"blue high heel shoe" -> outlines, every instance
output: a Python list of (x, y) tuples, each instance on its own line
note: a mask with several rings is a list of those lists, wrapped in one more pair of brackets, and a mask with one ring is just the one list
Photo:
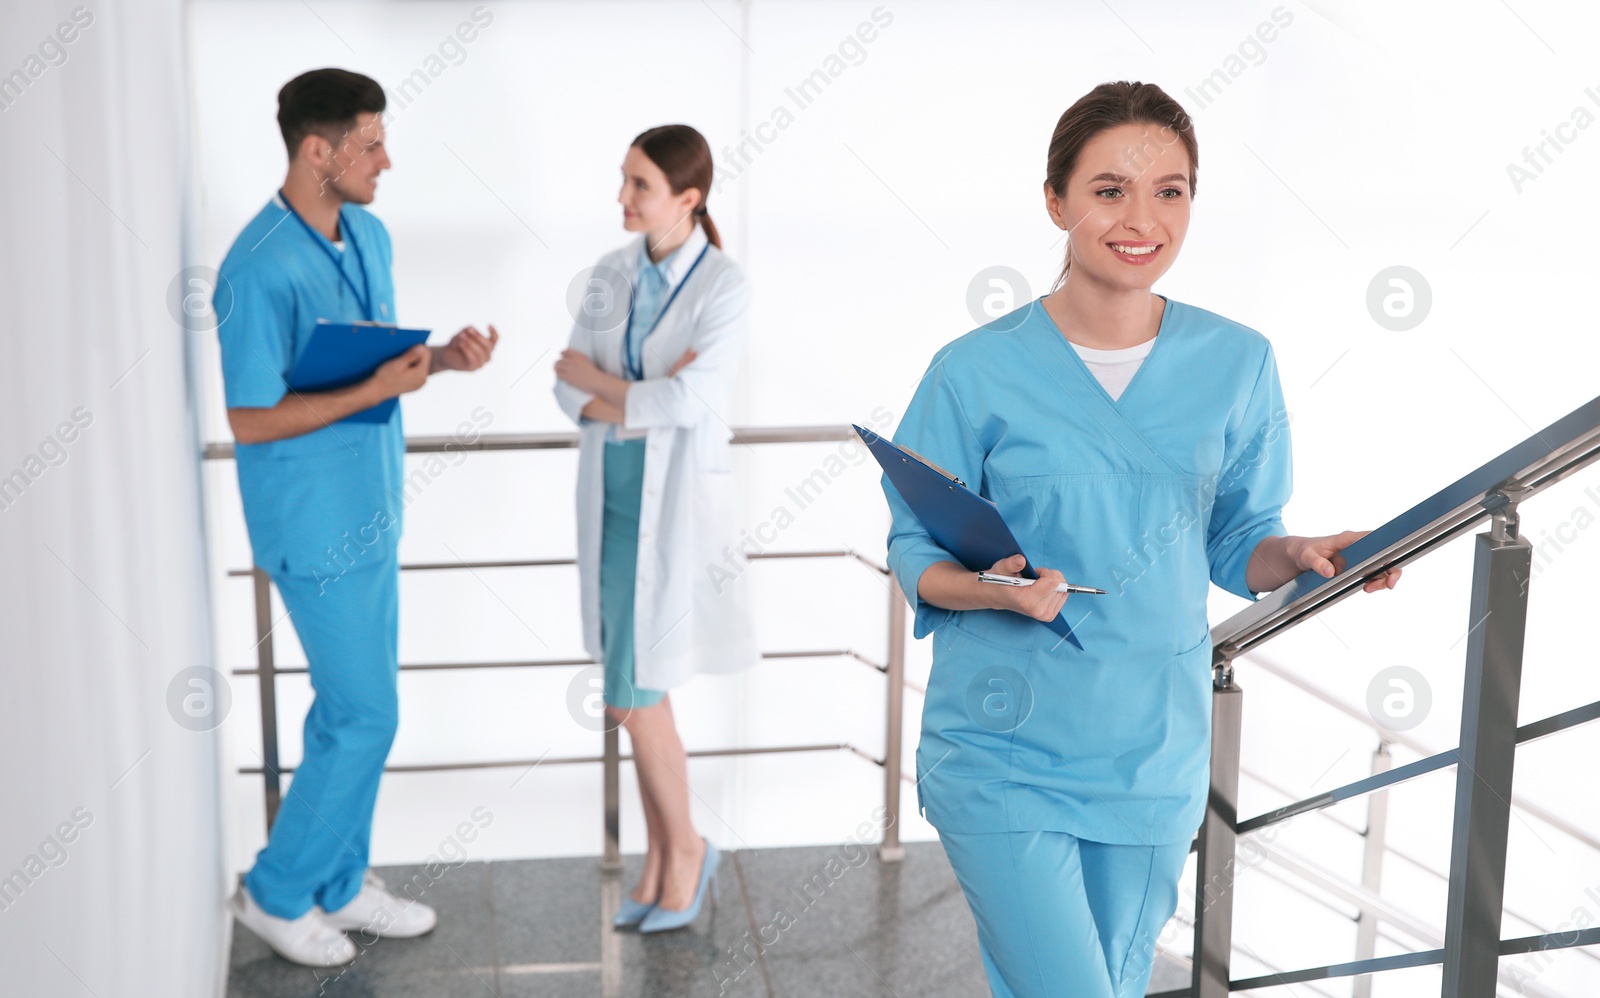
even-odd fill
[(721, 853), (706, 839), (706, 848), (697, 890), (693, 901), (687, 909), (676, 911), (656, 906), (645, 916), (639, 927), (640, 933), (651, 933), (681, 928), (691, 923), (700, 911), (709, 886), (714, 905), (718, 899), (718, 891), (716, 875)]
[(623, 928), (639, 925), (655, 907), (655, 903), (643, 903), (635, 901), (629, 897), (624, 896), (618, 912), (614, 918), (612, 923), (614, 927)]

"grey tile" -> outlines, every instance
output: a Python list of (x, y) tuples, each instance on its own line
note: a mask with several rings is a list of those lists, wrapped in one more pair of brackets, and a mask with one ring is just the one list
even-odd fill
[(579, 857), (529, 861), (495, 862), (489, 864), (491, 896), (499, 940), (499, 958), (502, 964), (525, 964), (598, 962), (600, 954), (601, 890), (603, 877), (596, 858)]
[(501, 975), (498, 990), (499, 998), (594, 998), (602, 993), (599, 970), (525, 974), (505, 973)]
[(322, 994), (337, 994), (357, 998), (376, 993), (370, 989), (347, 986), (338, 990), (322, 988), (322, 979), (337, 974), (338, 970), (320, 971), (295, 965), (280, 958), (252, 933), (242, 926), (235, 926), (227, 993), (228, 998), (315, 998)]
[(329, 996), (347, 995), (376, 998), (495, 998), (499, 993), (495, 986), (492, 972), (475, 973), (457, 968), (438, 967), (404, 973), (391, 973), (369, 967), (364, 970), (353, 969), (350, 973), (331, 984), (324, 993)]
[(757, 925), (763, 927), (766, 959), (776, 996), (828, 993), (859, 995), (970, 995), (987, 993), (970, 912), (941, 848), (936, 842), (908, 844), (905, 859), (899, 864), (880, 864), (875, 849), (833, 846), (764, 851), (749, 858), (746, 867)]
[[(687, 929), (648, 936), (609, 927), (602, 910), (605, 879), (594, 858), (468, 864), (422, 880), (420, 897), (440, 910), (440, 926), (421, 940), (377, 940), (343, 971), (316, 972), (284, 962), (244, 928), (237, 930), (231, 960), (229, 998), (385, 998), (479, 996), (561, 998), (601, 994), (601, 960), (616, 959), (621, 998), (766, 998), (770, 996), (859, 995), (937, 996), (987, 994), (970, 913), (938, 843), (909, 844), (904, 863), (881, 865), (870, 848), (862, 853), (829, 847), (726, 852), (720, 872), (721, 904), (708, 907)], [(429, 871), (411, 867), (379, 871), (395, 890)], [(635, 881), (643, 857), (630, 856), (615, 887), (619, 894)]]

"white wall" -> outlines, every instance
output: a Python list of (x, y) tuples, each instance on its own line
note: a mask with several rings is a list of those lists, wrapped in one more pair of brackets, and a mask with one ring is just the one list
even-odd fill
[[(1250, 324), (1273, 339), (1292, 416), (1297, 490), (1285, 518), (1296, 534), (1371, 528), (1594, 396), (1600, 353), (1584, 294), (1596, 265), (1594, 177), (1600, 129), (1570, 129), (1567, 150), (1519, 189), (1506, 169), (1581, 106), (1596, 115), (1593, 5), (1527, 2), (1452, 19), (1399, 4), (1283, 3), (1289, 24), (1254, 48), (1247, 40), (1278, 8), (1274, 3), (1151, 4), (885, 2), (893, 21), (851, 56), (825, 92), (745, 163), (728, 151), (789, 100), (784, 90), (822, 66), (879, 4), (775, 1), (684, 3), (500, 2), (486, 5), (494, 22), (396, 118), (389, 139), (395, 165), (375, 206), (394, 234), (401, 318), (444, 331), (493, 319), (507, 335), (493, 367), (474, 377), (447, 377), (405, 402), (410, 433), (447, 433), (478, 404), (494, 413), (493, 431), (568, 429), (549, 396), (550, 364), (567, 337), (566, 282), (602, 251), (624, 241), (614, 202), (617, 165), (631, 136), (649, 125), (686, 120), (706, 133), (729, 175), (709, 199), (713, 214), (756, 288), (746, 389), (726, 421), (750, 426), (862, 422), (880, 405), (897, 417), (934, 349), (981, 321), (967, 309), (969, 286), (987, 267), (1013, 267), (1039, 295), (1060, 266), (1061, 240), (1040, 204), (1045, 150), (1056, 116), (1096, 82), (1124, 78), (1159, 82), (1195, 115), (1202, 153), (1194, 220), (1182, 258), (1157, 290)], [(473, 4), (204, 2), (193, 10), (204, 260), (213, 263), (282, 178), (283, 155), (272, 119), (276, 89), (295, 73), (324, 64), (361, 69), (392, 88), (427, 59)], [(1274, 659), (1360, 705), (1379, 669), (1408, 664), (1429, 678), (1434, 706), (1414, 733), (1440, 749), (1455, 744), (1470, 548), (1464, 541), (1409, 569), (1399, 591), (1349, 600), (1269, 650)], [(498, 817), (475, 857), (594, 853), (599, 845), (598, 774), (593, 767), (542, 767), (515, 784), (517, 771), (390, 777), (381, 798), (375, 845), (378, 860), (418, 859), (478, 804)], [(407, 560), (571, 555), (571, 455), (474, 455), (431, 486), (408, 510)], [(563, 671), (407, 676), (397, 763), (593, 753), (597, 742), (565, 715)], [(543, 569), (406, 578), (403, 661), (580, 655), (572, 573)], [(775, 663), (735, 680), (698, 682), (677, 698), (690, 747), (848, 740), (878, 751), (882, 686), (863, 666), (833, 659)], [(694, 764), (701, 826), (729, 846), (839, 840), (875, 805), (878, 771), (849, 756), (806, 756)], [(1592, 601), (1600, 541), (1579, 529), (1535, 586), (1523, 719), (1600, 698), (1585, 610)], [(759, 564), (764, 648), (852, 647), (881, 656), (883, 589), (863, 570), (841, 562)], [(1247, 664), (1246, 760), (1299, 796), (1361, 775), (1375, 743)], [(1555, 929), (1600, 881), (1597, 857), (1549, 828), (1515, 822), (1509, 903)], [(775, 543), (780, 550), (851, 546), (881, 558), (886, 517), (871, 467), (853, 467)], [(1271, 880), (1247, 870), (1240, 920), (1266, 966), (1349, 958), (1350, 923), (1299, 905), (1297, 921), (1323, 931), (1287, 933)], [(1525, 750), (1517, 792), (1600, 830), (1594, 795), (1572, 792), (1598, 733), (1582, 729)], [(741, 455), (752, 530), (826, 457), (830, 447), (789, 445)], [(1447, 775), (1396, 793), (1395, 844), (1444, 868), (1450, 786)], [(1431, 287), (1431, 312), (1413, 330), (1388, 330), (1367, 309), (1368, 284), (1394, 264), (1418, 270)], [(229, 465), (207, 471), (216, 517), (213, 576), (249, 560)], [(1584, 507), (1600, 513), (1600, 477), (1592, 471), (1526, 507), (1524, 533), (1537, 540)], [(218, 581), (220, 659), (232, 668), (251, 664), (248, 584)], [(1321, 821), (1299, 821), (1279, 839), (1354, 875), (1360, 840)], [(1394, 896), (1441, 923), (1443, 894), (1428, 876), (1391, 861)], [(236, 864), (260, 843), (259, 783), (238, 779)], [(1596, 961), (1564, 952), (1537, 982), (1559, 993), (1594, 985)], [(239, 683), (228, 734), (239, 759), (256, 743), (253, 690)], [(285, 761), (293, 761), (304, 684), (283, 682)], [(1381, 980), (1376, 994), (1413, 994), (1436, 986), (1425, 969)], [(215, 358), (209, 360), (208, 437), (226, 438)], [(1275, 808), (1283, 799), (1246, 780), (1245, 812)], [(1232, 81), (1207, 102), (1195, 88), (1218, 69)], [(625, 849), (643, 843), (636, 809), (627, 811)], [(1212, 609), (1218, 621), (1244, 604), (1219, 590)], [(915, 746), (918, 701), (910, 696), (907, 747)], [(906, 836), (932, 835), (907, 807)], [(927, 647), (917, 646), (911, 674), (925, 676)]]
[[(187, 680), (215, 675), (197, 457), (198, 418), (189, 384), (186, 331), (169, 310), (168, 295), (194, 246), (186, 226), (189, 187), (183, 7), (177, 0), (144, 0), (136, 14), (109, 6), (9, 1), (0, 4), (0, 74), (20, 68), (26, 82), (0, 104), (0, 474), (25, 476), (0, 502), (0, 876), (0, 989), (15, 995), (211, 995), (221, 987), (228, 924), (221, 904), (231, 884), (223, 846), (216, 702)], [(70, 43), (49, 40), (63, 21)]]

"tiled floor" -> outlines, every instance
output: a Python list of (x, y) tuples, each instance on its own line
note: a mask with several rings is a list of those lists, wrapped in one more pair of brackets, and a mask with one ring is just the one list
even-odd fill
[[(440, 913), (439, 927), (423, 939), (374, 942), (347, 967), (325, 973), (298, 967), (276, 957), (247, 928), (235, 930), (228, 995), (232, 998), (489, 998), (596, 996), (627, 998), (876, 996), (897, 998), (987, 995), (971, 915), (938, 843), (909, 844), (900, 864), (879, 864), (875, 851), (845, 852), (838, 846), (727, 852), (720, 872), (721, 904), (703, 913), (691, 929), (651, 936), (608, 928), (609, 915), (637, 874), (640, 857), (629, 857), (622, 878), (606, 878), (592, 858), (466, 864), (457, 868), (402, 867), (379, 870), (394, 891), (410, 880)], [(1175, 968), (1161, 966), (1151, 991), (1182, 985), (1170, 976)]]

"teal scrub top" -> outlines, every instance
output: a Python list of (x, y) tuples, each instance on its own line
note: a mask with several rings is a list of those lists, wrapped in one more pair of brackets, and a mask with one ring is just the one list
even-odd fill
[[(648, 251), (648, 238), (640, 241), (636, 278), (632, 292), (631, 308), (634, 334), (630, 356), (634, 369), (642, 369), (645, 332), (650, 330), (660, 316), (671, 290), (665, 275), (670, 262), (681, 251), (682, 245), (670, 252), (659, 261), (651, 261)], [(608, 429), (607, 444), (620, 444), (626, 441), (617, 437), (618, 425), (613, 423)]]
[(946, 611), (917, 597), (917, 581), (930, 564), (955, 559), (933, 542), (888, 481), (882, 479), (892, 516), (887, 559), (915, 613), (914, 636), (936, 635), (917, 759), (919, 804), (935, 827), (954, 832), (1054, 830), (1105, 843), (1149, 845), (1188, 840), (1200, 824), (1208, 786), (1212, 682), (1207, 600), (1209, 582), (1249, 600), (1246, 561), (1263, 538), (1285, 534), (1280, 513), (1292, 490), (1290, 439), (1273, 350), (1262, 334), (1206, 310), (1168, 299), (1153, 348), (1118, 400), (1112, 400), (1046, 313), (1038, 299), (938, 350), (905, 412), (895, 438), (994, 502), (1033, 565), (1061, 570), (1068, 581), (1108, 590), (1106, 595), (1072, 594), (1061, 611), (1084, 646), (1081, 652), (1033, 619), (1009, 610)]
[(665, 274), (672, 260), (681, 251), (682, 246), (676, 248), (658, 261), (651, 261), (647, 248), (648, 238), (640, 242), (638, 266), (632, 302), (634, 332), (632, 358), (635, 367), (642, 367), (642, 357), (646, 330), (650, 330), (659, 317), (670, 290)]
[[(224, 259), (213, 304), (218, 318), (226, 406), (271, 408), (287, 393), (287, 379), (309, 341), (318, 320), (395, 322), (391, 243), (384, 225), (363, 207), (345, 203), (339, 216), (342, 250), (292, 216), (276, 195), (242, 231)], [(399, 405), (386, 423), (340, 421), (294, 438), (235, 447), (243, 509), (256, 565), (267, 570), (331, 578), (395, 552), (402, 528), (404, 435)]]

